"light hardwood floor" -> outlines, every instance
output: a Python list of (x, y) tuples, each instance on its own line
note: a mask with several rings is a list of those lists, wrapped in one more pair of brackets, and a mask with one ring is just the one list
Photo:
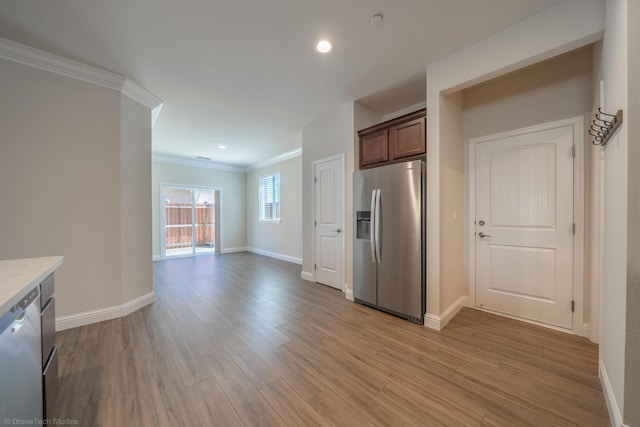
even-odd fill
[(80, 426), (279, 426), (283, 425), (398, 426), (607, 426), (609, 421), (597, 371), (597, 346), (584, 339), (465, 308), (439, 333), (346, 300), (338, 290), (300, 280), (300, 266), (248, 253), (240, 253), (155, 262), (154, 267), (155, 303), (125, 317), (58, 333), (61, 386), (53, 417), (78, 421)]

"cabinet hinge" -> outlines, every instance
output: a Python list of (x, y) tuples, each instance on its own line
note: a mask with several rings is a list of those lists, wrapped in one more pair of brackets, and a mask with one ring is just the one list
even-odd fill
[(317, 270), (317, 266), (318, 265), (314, 264), (314, 270)]
[(571, 309), (572, 313), (575, 312), (575, 301), (572, 300), (571, 305)]
[(314, 183), (317, 183), (317, 177), (314, 177)]
[(576, 225), (574, 222), (572, 225), (572, 232), (574, 236), (576, 233)]
[(317, 226), (317, 221), (314, 220), (314, 226)]
[(572, 146), (572, 157), (574, 157), (575, 159), (576, 155), (576, 146), (574, 146), (576, 145)]

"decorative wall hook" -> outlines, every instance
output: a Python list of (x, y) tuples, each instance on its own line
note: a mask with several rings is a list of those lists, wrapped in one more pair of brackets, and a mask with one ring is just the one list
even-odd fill
[(605, 146), (613, 134), (621, 124), (623, 120), (623, 114), (622, 110), (618, 110), (616, 114), (612, 115), (604, 112), (598, 107), (598, 111), (595, 115), (595, 117), (588, 131), (593, 138), (592, 143), (599, 146)]

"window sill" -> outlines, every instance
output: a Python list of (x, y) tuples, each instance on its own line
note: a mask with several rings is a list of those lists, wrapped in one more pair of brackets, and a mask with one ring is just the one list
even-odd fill
[(270, 223), (279, 223), (282, 221), (279, 219), (275, 220), (271, 220), (259, 219), (259, 222)]

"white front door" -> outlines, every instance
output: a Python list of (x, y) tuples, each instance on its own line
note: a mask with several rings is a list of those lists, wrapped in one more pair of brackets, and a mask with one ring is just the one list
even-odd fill
[(338, 289), (343, 290), (343, 270), (344, 266), (343, 251), (344, 222), (343, 217), (343, 195), (344, 183), (343, 160), (341, 157), (315, 163), (314, 167), (315, 191), (315, 260), (316, 282), (331, 286)]
[(475, 237), (476, 306), (498, 312), (568, 329), (573, 327), (572, 303), (573, 295), (573, 244), (574, 240), (573, 219), (573, 162), (574, 128), (569, 125), (485, 141), (475, 145)]

